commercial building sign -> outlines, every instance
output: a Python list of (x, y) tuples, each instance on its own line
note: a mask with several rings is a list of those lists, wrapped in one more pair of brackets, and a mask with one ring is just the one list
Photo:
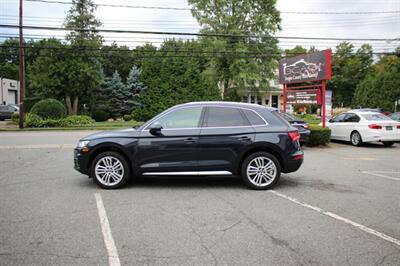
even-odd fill
[(321, 104), (320, 90), (291, 90), (287, 91), (287, 104)]
[(331, 79), (331, 53), (330, 49), (322, 51), (308, 54), (305, 54), (288, 58), (284, 58), (279, 61), (279, 82), (282, 84), (286, 84), (306, 82), (310, 81), (327, 80)]

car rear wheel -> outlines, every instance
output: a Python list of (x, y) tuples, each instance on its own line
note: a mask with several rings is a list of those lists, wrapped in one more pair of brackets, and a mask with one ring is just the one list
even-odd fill
[(351, 134), (351, 138), (350, 140), (353, 146), (361, 146), (362, 144), (362, 139), (360, 133), (356, 131), (355, 131)]
[(110, 151), (99, 154), (94, 160), (92, 164), (92, 170), (91, 168), (92, 177), (97, 185), (103, 188), (108, 189), (114, 189), (119, 188), (126, 184), (130, 176), (130, 170), (128, 162), (120, 153)]
[(259, 190), (265, 190), (273, 187), (279, 180), (281, 172), (281, 166), (279, 162), (276, 157), (269, 153), (265, 152), (257, 152), (250, 155), (245, 159), (243, 163), (241, 172), (243, 180), (248, 187), (252, 189)]
[(394, 142), (389, 141), (385, 141), (383, 142), (384, 146), (389, 147), (394, 145)]

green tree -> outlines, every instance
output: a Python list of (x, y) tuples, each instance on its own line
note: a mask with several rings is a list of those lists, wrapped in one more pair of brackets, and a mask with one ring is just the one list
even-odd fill
[(141, 70), (135, 66), (133, 66), (130, 71), (127, 80), (126, 85), (127, 103), (125, 103), (126, 109), (125, 113), (132, 110), (134, 107), (138, 106), (138, 99), (140, 94), (144, 88), (144, 84), (142, 83), (140, 78), (141, 74)]
[(220, 99), (217, 85), (212, 78), (202, 71), (204, 68), (204, 59), (198, 56), (186, 57), (176, 56), (175, 50), (185, 50), (195, 49), (196, 44), (189, 41), (186, 42), (170, 40), (163, 43), (159, 49), (147, 44), (141, 48), (141, 52), (149, 56), (142, 59), (141, 66), (141, 80), (146, 88), (140, 92), (139, 99), (140, 107), (133, 111), (134, 118), (139, 121), (147, 120), (162, 111), (174, 105), (191, 101), (210, 100), (216, 100)]
[(92, 98), (94, 90), (101, 80), (100, 65), (97, 60), (91, 61), (86, 61), (81, 58), (76, 56), (71, 50), (71, 46), (54, 39), (47, 41), (47, 48), (41, 50), (39, 55), (32, 65), (28, 69), (28, 78), (30, 86), (35, 95), (45, 98), (53, 98), (66, 101), (69, 114), (77, 114), (78, 108), (78, 99), (83, 97)]
[(354, 47), (351, 43), (343, 42), (336, 47), (335, 53), (332, 58), (332, 79), (327, 84), (327, 89), (333, 90), (333, 104), (336, 106), (351, 106), (355, 90), (358, 84), (364, 79), (372, 64), (372, 47), (367, 44), (362, 45), (355, 53), (354, 51)]
[(115, 42), (110, 45), (106, 45), (101, 48), (101, 61), (104, 73), (107, 76), (112, 76), (115, 71), (117, 70), (123, 80), (127, 79), (129, 72), (133, 64), (138, 64), (138, 59), (134, 56), (133, 51), (128, 48), (130, 47), (124, 46), (118, 46)]
[[(68, 88), (65, 92), (65, 99), (69, 114), (76, 114), (78, 110), (79, 99), (84, 99), (89, 102), (97, 86), (101, 81), (101, 66), (99, 60), (100, 54), (100, 50), (102, 43), (102, 38), (98, 33), (97, 29), (101, 24), (99, 20), (97, 20), (94, 14), (96, 8), (92, 0), (72, 0), (72, 6), (68, 12), (64, 25), (65, 23), (65, 28), (72, 30), (66, 35), (66, 38), (70, 44), (69, 56), (73, 58), (74, 65), (81, 67), (82, 71), (75, 73), (75, 77), (69, 77), (81, 81), (73, 87)], [(89, 73), (94, 76), (88, 82), (84, 82), (82, 77), (86, 77)]]
[[(257, 90), (268, 89), (270, 79), (274, 78), (274, 71), (277, 66), (278, 53), (277, 40), (272, 37), (280, 28), (279, 24), (281, 20), (279, 11), (276, 8), (276, 0), (254, 0), (246, 1), (224, 0), (209, 1), (207, 0), (189, 0), (188, 2), (193, 6), (192, 13), (202, 27), (201, 33), (240, 35), (250, 35), (253, 37), (205, 37), (201, 38), (202, 45), (207, 52), (217, 52), (211, 59), (209, 63), (207, 72), (216, 75), (222, 94), (225, 99), (230, 99), (237, 100), (237, 95), (246, 90)], [(222, 50), (227, 53), (221, 53)]]
[(394, 102), (400, 99), (400, 58), (394, 55), (389, 55), (387, 56), (383, 56), (376, 65), (374, 65), (365, 78), (357, 87), (355, 92), (354, 103), (357, 105), (367, 107), (381, 107), (393, 111), (394, 109)]

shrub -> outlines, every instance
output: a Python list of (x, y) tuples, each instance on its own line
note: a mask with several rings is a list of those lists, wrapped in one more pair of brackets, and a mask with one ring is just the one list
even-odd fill
[(43, 127), (47, 128), (52, 127), (62, 127), (63, 121), (63, 119), (46, 119), (42, 120), (39, 126), (39, 127)]
[(35, 114), (29, 113), (27, 113), (25, 117), (25, 126), (28, 127), (40, 127), (42, 122), (42, 118), (39, 116)]
[(94, 110), (92, 114), (92, 118), (97, 122), (100, 122), (107, 121), (110, 117), (109, 113), (105, 112), (107, 111), (101, 110)]
[(96, 121), (91, 118), (91, 117), (83, 115), (76, 115), (72, 116), (69, 116), (61, 120), (61, 126), (66, 127), (78, 126), (89, 125), (93, 124)]
[(31, 113), (39, 116), (44, 119), (59, 119), (65, 117), (67, 112), (66, 108), (61, 102), (54, 99), (45, 99), (40, 101), (35, 104), (34, 105), (31, 110)]
[(17, 123), (19, 123), (19, 114), (20, 113), (17, 112), (13, 113), (13, 114), (11, 118), (12, 122)]
[(128, 114), (127, 114), (123, 116), (123, 120), (126, 121), (131, 121), (132, 120), (132, 116)]
[(328, 128), (323, 128), (319, 126), (315, 125), (310, 125), (310, 135), (309, 140), (307, 144), (310, 146), (325, 145), (329, 143), (330, 142), (331, 130)]

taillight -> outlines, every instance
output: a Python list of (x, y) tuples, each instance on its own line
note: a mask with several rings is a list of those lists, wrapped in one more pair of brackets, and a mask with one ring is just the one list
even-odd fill
[(371, 129), (382, 129), (382, 126), (375, 124), (371, 124), (367, 126)]
[(400, 129), (400, 124), (396, 126), (398, 130), (399, 129)]
[(291, 131), (293, 132), (288, 132), (288, 134), (290, 138), (292, 141), (292, 142), (296, 142), (296, 141), (300, 140), (300, 135), (298, 131)]

